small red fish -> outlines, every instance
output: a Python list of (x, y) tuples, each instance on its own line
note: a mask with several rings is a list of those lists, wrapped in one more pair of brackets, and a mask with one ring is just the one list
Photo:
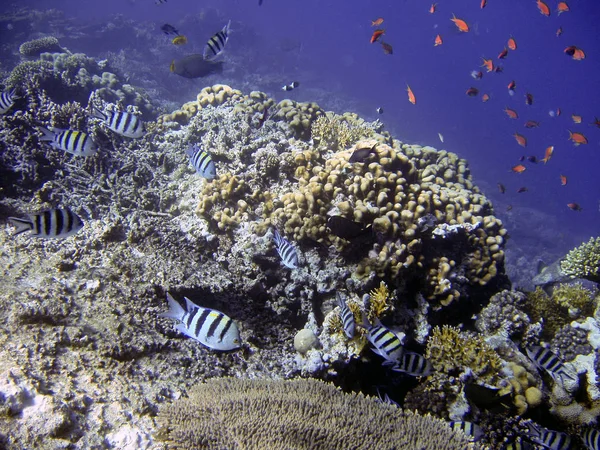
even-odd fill
[(562, 36), (563, 31), (562, 27), (559, 27), (556, 32), (556, 36), (559, 37), (561, 34)]
[(517, 173), (521, 173), (525, 171), (526, 169), (526, 167), (524, 165), (520, 164), (519, 165), (513, 166), (511, 169), (512, 172)]
[(519, 188), (518, 188), (516, 192), (519, 193), (527, 192), (528, 191), (527, 187), (521, 187)]
[(558, 3), (557, 10), (558, 15), (562, 14), (561, 13), (570, 11), (570, 9), (567, 3), (562, 1)]
[(504, 194), (506, 190), (504, 185), (500, 183), (497, 184), (499, 192), (502, 194)]
[(509, 91), (514, 91), (516, 87), (516, 83), (513, 79), (508, 85), (508, 87), (507, 85)]
[(508, 42), (507, 44), (509, 49), (514, 51), (515, 50), (517, 49), (517, 44), (515, 39), (511, 36), (508, 40)]
[(434, 3), (430, 6), (429, 13), (432, 14), (436, 12), (437, 3)]
[(443, 41), (442, 40), (441, 34), (440, 36), (439, 34), (435, 37), (434, 46), (437, 46), (442, 45)]
[(480, 79), (483, 77), (483, 73), (481, 71), (477, 71), (473, 70), (471, 73), (472, 78), (479, 80)]
[(550, 160), (553, 154), (554, 148), (554, 146), (550, 146), (546, 148), (544, 157), (541, 161), (545, 162), (543, 163), (545, 164)]
[(498, 65), (494, 68), (494, 72), (496, 73), (500, 73), (503, 72), (503, 67), (499, 65)]
[(567, 185), (567, 177), (561, 174), (560, 177), (561, 185), (563, 186)]
[(557, 108), (556, 113), (555, 112), (556, 117), (560, 116), (561, 114), (561, 109), (559, 108)]
[(485, 92), (482, 96), (482, 102), (487, 102), (490, 98), (490, 96), (486, 93)]
[(382, 41), (381, 43), (382, 47), (383, 50), (385, 54), (392, 55), (393, 53), (393, 49), (391, 45)]
[(568, 203), (567, 205), (571, 210), (578, 211), (582, 211), (583, 209), (579, 204), (575, 203)]
[(509, 118), (513, 119), (517, 119), (518, 117), (518, 115), (516, 111), (507, 107), (505, 107), (504, 111), (508, 116)]
[(524, 147), (528, 146), (527, 145), (527, 140), (525, 137), (525, 136), (518, 134), (520, 133), (516, 133), (513, 135), (518, 144)]
[(569, 46), (564, 49), (564, 53), (572, 57), (572, 59), (577, 60), (582, 60), (586, 58), (585, 52), (581, 49), (575, 46)]
[(549, 16), (550, 14), (550, 10), (547, 4), (545, 3), (541, 0), (537, 0), (537, 6), (541, 14), (545, 16)]
[(484, 9), (487, 4), (487, 0), (481, 0), (480, 7), (482, 9)]
[(373, 33), (371, 37), (370, 42), (372, 44), (376, 42), (380, 39), (383, 34), (384, 36), (385, 30), (383, 29), (376, 29)]
[(479, 91), (478, 89), (474, 87), (467, 88), (466, 95), (473, 97), (478, 95)]
[(377, 26), (381, 25), (384, 21), (384, 19), (380, 17), (373, 21), (372, 20), (371, 26)]
[(508, 54), (508, 49), (505, 47), (499, 54), (497, 58), (500, 59), (505, 59)]
[(575, 124), (580, 124), (582, 121), (582, 117), (580, 115), (572, 114), (572, 119)]
[(413, 104), (414, 106), (416, 103), (416, 98), (412, 90), (409, 85), (407, 85), (407, 89), (408, 97), (409, 102)]
[(532, 155), (531, 155), (527, 157), (527, 159), (530, 163), (537, 164), (538, 160), (536, 156)]
[(493, 59), (489, 59), (481, 58), (483, 59), (483, 63), (481, 67), (485, 67), (487, 71), (488, 72), (492, 72), (494, 69)]
[(525, 127), (528, 128), (535, 128), (539, 127), (539, 122), (531, 120), (525, 123)]
[(594, 125), (600, 128), (600, 118), (599, 120), (596, 116), (594, 119), (595, 119), (593, 123), (590, 125)]
[(576, 145), (574, 146), (578, 146), (582, 144), (588, 144), (588, 140), (587, 139), (582, 133), (576, 132), (571, 132), (569, 129), (569, 139)]
[(525, 156), (523, 155), (519, 157), (519, 161), (522, 162), (525, 160)]
[(533, 103), (533, 95), (529, 93), (527, 93), (525, 97), (525, 101), (526, 105), (532, 105)]
[(464, 20), (456, 18), (456, 17), (453, 13), (453, 17), (454, 18), (450, 19), (456, 26), (459, 31), (463, 32), (467, 32), (469, 31), (469, 27), (467, 23)]

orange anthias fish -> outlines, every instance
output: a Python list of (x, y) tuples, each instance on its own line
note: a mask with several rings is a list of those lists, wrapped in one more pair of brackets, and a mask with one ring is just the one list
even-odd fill
[(391, 45), (382, 41), (381, 43), (384, 53), (389, 55), (393, 54), (393, 49)]
[(490, 96), (486, 93), (485, 92), (482, 96), (482, 102), (487, 102), (490, 98)]
[(525, 137), (525, 136), (518, 134), (520, 133), (516, 133), (512, 136), (514, 136), (518, 144), (524, 147), (528, 146), (527, 145), (527, 140)]
[(583, 208), (578, 204), (576, 203), (568, 203), (567, 205), (571, 210), (578, 211), (582, 211)]
[(464, 20), (456, 18), (456, 17), (453, 13), (453, 18), (449, 20), (451, 20), (455, 24), (459, 31), (463, 32), (467, 32), (469, 31), (469, 27), (467, 23)]
[(384, 21), (384, 19), (380, 17), (373, 21), (372, 20), (371, 26), (377, 26), (381, 25)]
[(515, 92), (514, 91), (516, 87), (516, 84), (514, 80), (513, 80), (507, 85), (510, 94), (513, 95), (511, 92)]
[(582, 117), (580, 115), (572, 114), (572, 119), (574, 123), (579, 124), (582, 122)]
[(558, 15), (562, 14), (561, 13), (570, 11), (570, 9), (567, 3), (565, 2), (559, 2), (557, 8)]
[(466, 95), (473, 97), (478, 95), (479, 91), (478, 89), (474, 87), (467, 88)]
[(546, 148), (544, 158), (541, 159), (544, 163), (545, 164), (550, 160), (553, 154), (554, 148), (554, 146), (550, 146)]
[(437, 3), (433, 3), (430, 7), (429, 9), (429, 13), (432, 14), (436, 12), (436, 9)]
[(515, 39), (511, 36), (508, 40), (508, 42), (507, 44), (509, 49), (514, 51), (515, 50), (517, 49), (517, 44)]
[(442, 45), (443, 41), (442, 40), (441, 35), (438, 34), (435, 38), (434, 45), (435, 46), (437, 46)]
[(533, 95), (530, 93), (526, 93), (526, 97), (525, 101), (526, 105), (532, 105), (533, 103)]
[(595, 117), (595, 119), (593, 123), (590, 125), (595, 125), (600, 128), (600, 119), (599, 119)]
[(413, 104), (414, 106), (416, 103), (416, 98), (412, 90), (409, 85), (407, 85), (407, 89), (408, 97), (409, 102)]
[(564, 49), (564, 53), (572, 57), (572, 59), (577, 60), (581, 60), (585, 59), (586, 56), (583, 50), (575, 46), (570, 46)]
[(481, 0), (480, 7), (482, 9), (484, 9), (487, 4), (487, 0)]
[(588, 144), (588, 140), (587, 139), (582, 133), (576, 132), (571, 132), (569, 129), (569, 139), (577, 146), (578, 146), (582, 144)]
[(513, 119), (517, 119), (518, 117), (518, 115), (516, 111), (507, 107), (505, 107), (504, 111), (508, 116), (509, 118)]
[(494, 69), (493, 61), (492, 59), (488, 59), (482, 58), (483, 62), (482, 66), (480, 67), (485, 67), (487, 71), (488, 72), (492, 72)]
[(372, 44), (378, 41), (385, 32), (385, 30), (383, 29), (376, 29), (373, 33), (371, 37), (370, 42)]
[(547, 4), (545, 3), (541, 0), (537, 0), (537, 6), (541, 14), (545, 16), (549, 16), (550, 14), (550, 10)]
[(511, 169), (512, 172), (517, 173), (521, 173), (525, 171), (526, 169), (526, 167), (524, 165), (520, 164), (519, 165), (513, 166)]
[(526, 128), (535, 128), (539, 127), (539, 122), (531, 120), (530, 120), (526, 122), (525, 125)]
[(499, 53), (498, 58), (499, 59), (503, 59), (507, 56), (508, 52), (508, 49), (506, 47)]
[(561, 185), (563, 186), (567, 185), (567, 177), (561, 174), (560, 177)]

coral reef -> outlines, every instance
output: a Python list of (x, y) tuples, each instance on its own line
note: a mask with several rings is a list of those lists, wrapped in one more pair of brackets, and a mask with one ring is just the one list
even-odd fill
[(574, 249), (569, 252), (561, 263), (561, 268), (564, 273), (575, 278), (582, 278), (596, 282), (600, 282), (600, 237), (592, 238), (587, 242)]
[(441, 420), (404, 411), (393, 405), (381, 403), (358, 394), (344, 394), (331, 385), (315, 380), (297, 380), (293, 381), (221, 379), (209, 381), (191, 388), (189, 399), (181, 399), (169, 406), (161, 408), (158, 418), (162, 437), (168, 444), (168, 448), (188, 449), (207, 448), (250, 449), (293, 448), (298, 449), (321, 448), (335, 449), (412, 448), (437, 450), (450, 449), (464, 450), (478, 448), (466, 436), (452, 431), (448, 425)]
[(311, 129), (311, 136), (316, 145), (335, 149), (342, 150), (356, 142), (360, 139), (369, 138), (374, 134), (374, 126), (368, 126), (364, 120), (359, 118), (356, 114), (346, 113), (340, 116), (330, 112), (319, 116), (312, 122)]
[(19, 47), (19, 53), (24, 56), (32, 58), (39, 57), (43, 53), (55, 53), (64, 52), (64, 49), (60, 46), (57, 38), (52, 36), (44, 37), (25, 42)]

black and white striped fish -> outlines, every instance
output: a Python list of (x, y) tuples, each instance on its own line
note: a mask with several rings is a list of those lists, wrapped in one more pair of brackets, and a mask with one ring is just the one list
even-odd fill
[(195, 144), (191, 146), (186, 150), (186, 154), (189, 156), (191, 164), (199, 175), (209, 180), (215, 179), (216, 175), (216, 168), (213, 160), (209, 153), (207, 152), (198, 145)]
[(528, 428), (527, 439), (548, 449), (555, 450), (568, 450), (571, 445), (571, 439), (569, 435), (561, 432), (546, 429), (534, 423), (531, 422), (526, 424)]
[(549, 373), (555, 381), (564, 382), (565, 377), (566, 378), (576, 381), (578, 377), (565, 367), (556, 354), (546, 348), (538, 346), (534, 346), (525, 349), (529, 357), (538, 367), (543, 369)]
[(402, 358), (398, 363), (393, 365), (392, 369), (393, 371), (405, 373), (412, 376), (428, 376), (432, 371), (432, 366), (428, 360), (419, 354), (412, 352), (404, 352)]
[(84, 225), (81, 218), (67, 208), (61, 209), (53, 209), (33, 214), (28, 215), (28, 219), (9, 217), (8, 220), (16, 229), (12, 236), (31, 230), (30, 236), (44, 238), (62, 238), (70, 236), (78, 232)]
[(468, 421), (450, 421), (449, 424), (451, 428), (455, 431), (462, 431), (466, 435), (472, 438), (474, 442), (478, 441), (482, 438), (484, 433), (478, 425), (472, 422)]
[(16, 95), (15, 88), (10, 91), (4, 91), (0, 93), (0, 114), (4, 114), (14, 105), (14, 101), (18, 98)]
[(143, 137), (145, 133), (144, 128), (144, 123), (140, 117), (131, 113), (122, 111), (111, 111), (106, 113), (94, 108), (93, 116), (104, 121), (108, 128), (119, 135), (131, 138), (139, 138)]
[(38, 129), (44, 134), (39, 140), (50, 142), (50, 146), (54, 148), (59, 149), (77, 156), (92, 156), (99, 150), (97, 145), (88, 134), (80, 131), (65, 129), (38, 127)]
[(583, 433), (581, 437), (586, 447), (590, 450), (600, 450), (600, 431), (597, 429), (587, 428)]
[(172, 318), (180, 322), (174, 328), (187, 336), (196, 340), (210, 349), (222, 351), (228, 351), (240, 348), (241, 344), (238, 327), (232, 319), (221, 312), (211, 309), (198, 306), (186, 297), (186, 308), (184, 309), (171, 295), (167, 293), (167, 298), (169, 305), (170, 311), (160, 314), (160, 317)]
[(387, 361), (393, 363), (399, 363), (402, 359), (404, 352), (402, 342), (398, 336), (378, 321), (375, 325), (370, 324), (365, 317), (363, 326), (368, 330), (367, 337), (368, 341), (374, 346), (373, 351), (383, 357)]
[(229, 37), (229, 32), (231, 24), (231, 20), (224, 26), (222, 30), (219, 31), (209, 39), (205, 47), (203, 54), (204, 60), (210, 60), (215, 58), (222, 53), (227, 42)]
[(280, 235), (277, 229), (273, 229), (274, 240), (276, 245), (277, 251), (282, 261), (283, 265), (291, 269), (294, 269), (298, 267), (298, 255), (295, 248), (284, 238)]
[(295, 81), (290, 84), (282, 86), (282, 90), (287, 91), (291, 91), (298, 87), (299, 87), (300, 83), (296, 81)]
[(155, 0), (155, 4), (159, 5), (160, 4), (166, 3), (168, 1), (166, 0)]
[(336, 297), (338, 304), (340, 308), (340, 313), (344, 332), (349, 339), (353, 338), (355, 334), (355, 320), (353, 312), (350, 309), (347, 304), (342, 298), (338, 291), (336, 293)]

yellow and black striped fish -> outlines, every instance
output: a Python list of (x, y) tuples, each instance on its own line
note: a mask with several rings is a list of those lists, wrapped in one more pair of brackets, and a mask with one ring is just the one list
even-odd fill
[(210, 60), (215, 58), (222, 53), (227, 42), (229, 37), (229, 32), (231, 24), (231, 20), (229, 20), (228, 24), (223, 27), (223, 29), (219, 31), (209, 39), (204, 49), (203, 56), (205, 60)]
[(131, 138), (141, 138), (144, 134), (144, 123), (140, 117), (131, 113), (122, 111), (110, 111), (105, 113), (94, 107), (94, 112), (93, 116), (101, 120), (103, 120), (108, 128), (119, 135)]
[(432, 367), (429, 361), (421, 355), (413, 352), (405, 352), (399, 362), (392, 367), (393, 371), (405, 373), (412, 376), (426, 376), (432, 373)]
[(336, 297), (338, 304), (340, 308), (340, 314), (343, 326), (344, 332), (349, 339), (353, 338), (355, 334), (355, 322), (354, 315), (350, 309), (347, 304), (342, 298), (338, 291), (336, 293)]
[(31, 231), (30, 235), (35, 237), (46, 238), (62, 238), (70, 236), (78, 232), (84, 225), (82, 219), (67, 208), (62, 209), (53, 209), (29, 215), (28, 219), (24, 219), (13, 217), (8, 218), (9, 221), (16, 229), (12, 236), (28, 231)]
[(392, 363), (397, 363), (401, 361), (404, 351), (400, 338), (393, 332), (384, 326), (378, 321), (375, 325), (371, 325), (365, 317), (363, 326), (368, 330), (367, 339), (374, 346), (373, 351)]
[(86, 133), (79, 131), (67, 129), (50, 128), (40, 127), (37, 128), (44, 134), (39, 140), (50, 142), (50, 146), (54, 148), (59, 149), (77, 156), (92, 156), (98, 151), (98, 147), (91, 137)]

